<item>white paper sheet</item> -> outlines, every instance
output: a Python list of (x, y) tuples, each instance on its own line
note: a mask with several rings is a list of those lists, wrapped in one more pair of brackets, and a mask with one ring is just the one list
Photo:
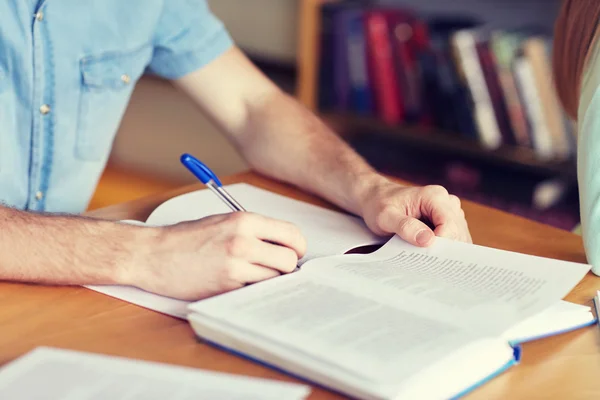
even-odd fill
[(133, 287), (113, 285), (91, 285), (86, 287), (93, 290), (118, 299), (155, 311), (168, 315), (182, 319), (186, 319), (188, 312), (187, 307), (190, 303), (186, 301), (180, 300), (159, 295), (152, 293)]
[[(363, 221), (355, 217), (326, 209), (293, 199), (246, 184), (241, 183), (225, 186), (229, 193), (233, 196), (249, 211), (294, 223), (301, 229), (307, 241), (307, 254), (300, 262), (300, 264), (316, 257), (339, 254), (361, 246), (383, 243), (385, 239), (375, 235), (367, 228)], [(145, 224), (156, 226), (168, 225), (201, 218), (211, 215), (230, 212), (229, 208), (209, 190), (201, 190), (176, 197), (162, 204), (150, 215)], [(119, 299), (156, 311), (179, 318), (186, 318), (188, 302), (165, 297), (143, 291), (136, 288), (113, 285), (99, 286), (88, 286), (88, 288)], [(120, 222), (143, 225), (141, 221), (125, 220)]]
[(0, 369), (0, 399), (15, 400), (131, 400), (135, 399), (154, 400), (164, 399), (177, 400), (206, 399), (241, 400), (250, 398), (258, 400), (305, 399), (310, 392), (310, 386), (215, 372), (185, 367), (68, 350), (40, 347)]
[[(327, 209), (281, 195), (244, 183), (225, 186), (226, 190), (249, 211), (295, 224), (303, 233), (307, 242), (307, 254), (300, 262), (300, 264), (312, 258), (344, 253), (356, 247), (382, 243), (387, 240), (373, 234), (362, 220), (356, 217)], [(212, 215), (232, 212), (211, 190), (199, 190), (173, 198), (159, 206), (155, 210), (146, 221), (150, 225), (168, 225), (184, 221), (194, 220)]]

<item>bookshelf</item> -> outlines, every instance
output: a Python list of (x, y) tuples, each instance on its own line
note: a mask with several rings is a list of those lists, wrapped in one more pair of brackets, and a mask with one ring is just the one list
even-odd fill
[(323, 116), (327, 123), (343, 138), (350, 140), (362, 134), (377, 135), (384, 139), (388, 139), (392, 144), (397, 144), (421, 150), (426, 149), (432, 153), (452, 154), (464, 159), (482, 162), (504, 168), (512, 172), (524, 172), (533, 174), (542, 178), (560, 177), (562, 179), (572, 180), (576, 179), (576, 172), (571, 160), (557, 161), (551, 160), (545, 161), (536, 157), (532, 151), (526, 148), (514, 146), (502, 146), (495, 150), (489, 150), (484, 148), (477, 142), (454, 137), (435, 129), (425, 129), (420, 127), (406, 126), (394, 127), (376, 119), (347, 114), (330, 112)]
[[(390, 125), (383, 122), (378, 118), (359, 116), (350, 112), (324, 111), (318, 108), (319, 87), (321, 6), (327, 3), (336, 3), (344, 0), (299, 0), (299, 18), (296, 95), (300, 102), (317, 114), (343, 137), (349, 139), (362, 134), (376, 135), (395, 143), (409, 145), (424, 150), (453, 155), (486, 164), (500, 166), (510, 172), (520, 171), (534, 174), (541, 177), (566, 179), (572, 182), (576, 180), (576, 167), (573, 158), (541, 158), (531, 148), (513, 145), (503, 145), (496, 149), (490, 150), (476, 141), (457, 132), (444, 132), (438, 129), (423, 128), (418, 126)], [(536, 0), (480, 0), (480, 3), (495, 3), (509, 7), (529, 3), (524, 9), (536, 18), (547, 24), (552, 19), (552, 15), (543, 15), (537, 11), (541, 3)], [(436, 0), (424, 0), (420, 2), (431, 8), (437, 7)], [(546, 3), (548, 10), (559, 1)], [(410, 0), (398, 3), (411, 3)], [(464, 1), (455, 3), (467, 3)]]

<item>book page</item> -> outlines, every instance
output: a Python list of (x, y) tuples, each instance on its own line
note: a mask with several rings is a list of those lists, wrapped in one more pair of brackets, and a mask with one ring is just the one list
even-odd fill
[(0, 369), (0, 398), (14, 400), (46, 399), (85, 400), (93, 400), (168, 399), (173, 400), (212, 399), (239, 400), (251, 398), (259, 400), (300, 399), (306, 398), (310, 392), (310, 386), (253, 378), (189, 368), (102, 355), (41, 347), (31, 352)]
[[(338, 254), (342, 254), (354, 248), (363, 246), (384, 243), (385, 239), (375, 235), (371, 232), (361, 219), (343, 213), (337, 212), (287, 197), (244, 183), (223, 186), (231, 195), (250, 212), (256, 213), (295, 224), (302, 232), (307, 242), (307, 254), (299, 261), (300, 265), (311, 259)], [(225, 204), (209, 190), (200, 190), (176, 197), (165, 202), (154, 211), (147, 220), (148, 225), (167, 225), (184, 221), (195, 220), (211, 215), (232, 212)]]
[(351, 255), (315, 260), (306, 265), (306, 270), (319, 275), (324, 279), (331, 279), (352, 291), (371, 291), (374, 295), (391, 298), (401, 307), (415, 311), (422, 315), (434, 315), (441, 320), (460, 320), (462, 324), (480, 324), (479, 328), (499, 333), (513, 324), (541, 311), (563, 298), (589, 271), (588, 265), (536, 257), (437, 238), (435, 244), (429, 248), (420, 248), (409, 244), (395, 236), (381, 249), (370, 255)]
[(541, 312), (526, 319), (513, 326), (503, 333), (503, 337), (508, 341), (514, 344), (517, 344), (551, 335), (569, 331), (575, 329), (595, 323), (595, 318), (591, 311), (590, 307), (563, 301), (559, 301), (554, 305)]
[(296, 348), (316, 359), (376, 380), (398, 379), (409, 376), (443, 356), (473, 341), (476, 337), (459, 326), (441, 322), (403, 310), (390, 302), (384, 302), (357, 291), (353, 293), (338, 287), (333, 282), (321, 279), (315, 274), (292, 274), (216, 297), (191, 304), (192, 315), (200, 315), (218, 320), (223, 324), (235, 326), (237, 330), (261, 337), (291, 348)]

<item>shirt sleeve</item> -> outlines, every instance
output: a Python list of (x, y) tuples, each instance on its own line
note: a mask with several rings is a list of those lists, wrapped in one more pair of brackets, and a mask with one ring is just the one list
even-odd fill
[(592, 265), (593, 272), (600, 276), (600, 88), (596, 87), (585, 112), (579, 116), (577, 163), (577, 169), (579, 186), (581, 230), (588, 263)]
[(157, 26), (154, 42), (154, 54), (148, 68), (151, 72), (168, 79), (177, 79), (206, 65), (221, 55), (233, 45), (233, 40), (221, 21), (211, 11), (206, 0), (164, 0), (163, 10)]

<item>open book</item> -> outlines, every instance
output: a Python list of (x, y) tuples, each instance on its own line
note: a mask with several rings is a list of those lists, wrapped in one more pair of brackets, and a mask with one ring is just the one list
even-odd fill
[[(445, 398), (461, 396), (519, 361), (519, 343), (593, 324), (595, 319), (588, 307), (561, 301), (591, 268), (587, 265), (536, 257), (437, 238), (435, 245), (429, 248), (417, 248), (395, 236), (390, 239), (375, 236), (356, 218), (286, 198), (246, 184), (230, 185), (227, 189), (249, 210), (296, 223), (305, 234), (308, 244), (307, 256), (301, 261), (299, 271), (191, 304), (146, 293), (133, 288), (97, 287), (92, 288), (143, 306), (188, 319), (197, 336), (220, 347), (353, 397), (381, 399), (396, 398)], [(157, 208), (146, 223), (163, 225), (229, 211), (209, 190), (203, 190), (173, 198)], [(378, 243), (385, 245), (370, 254), (344, 254), (353, 248)]]

